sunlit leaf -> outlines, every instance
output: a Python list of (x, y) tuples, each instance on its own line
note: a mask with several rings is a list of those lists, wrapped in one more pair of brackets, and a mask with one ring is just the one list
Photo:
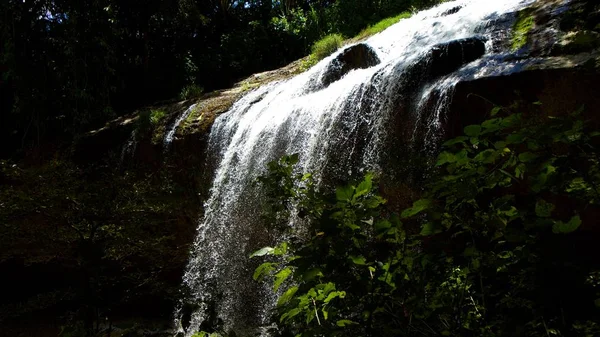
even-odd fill
[(336, 325), (340, 327), (344, 327), (348, 325), (351, 325), (358, 324), (358, 323), (348, 320), (338, 320), (336, 323)]
[(271, 254), (275, 249), (271, 247), (264, 247), (257, 251), (256, 251), (250, 255), (250, 258), (255, 257), (267, 255)]
[(275, 278), (273, 286), (273, 291), (277, 291), (283, 282), (292, 274), (292, 270), (288, 267), (287, 267), (275, 274)]
[(365, 265), (366, 263), (366, 258), (365, 260), (364, 256), (350, 256), (350, 258), (354, 264), (361, 265)]

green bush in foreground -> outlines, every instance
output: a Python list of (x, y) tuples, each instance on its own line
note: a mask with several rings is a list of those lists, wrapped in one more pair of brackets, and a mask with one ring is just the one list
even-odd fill
[[(272, 279), (274, 291), (279, 294), (275, 321), (282, 329), (282, 336), (595, 336), (600, 333), (600, 264), (597, 260), (597, 238), (592, 230), (600, 202), (599, 132), (593, 129), (576, 114), (563, 117), (545, 117), (520, 114), (504, 109), (494, 109), (492, 118), (464, 129), (465, 135), (446, 142), (437, 162), (438, 170), (426, 187), (424, 197), (399, 215), (387, 212), (384, 199), (377, 194), (374, 175), (368, 173), (361, 182), (336, 188), (335, 193), (321, 193), (316, 189), (310, 174), (292, 174), (297, 154), (269, 164), (270, 173), (259, 179), (267, 188), (274, 214), (271, 221), (276, 229), (287, 232), (288, 240), (275, 247), (266, 247), (252, 254), (268, 259), (254, 273), (255, 280)], [(309, 230), (289, 228), (285, 220), (291, 213), (306, 221)], [(420, 233), (410, 230), (415, 223), (422, 223)]]

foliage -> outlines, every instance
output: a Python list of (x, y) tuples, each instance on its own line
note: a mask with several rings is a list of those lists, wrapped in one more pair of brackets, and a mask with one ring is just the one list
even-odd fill
[(531, 11), (526, 9), (519, 12), (518, 17), (513, 27), (512, 46), (512, 50), (518, 50), (525, 46), (528, 40), (528, 36), (530, 32), (534, 27), (535, 23), (535, 19)]
[(6, 112), (0, 116), (0, 134), (3, 145), (2, 156), (11, 155), (17, 150), (33, 147), (57, 135), (67, 141), (92, 128), (101, 127), (105, 122), (157, 101), (178, 98), (186, 99), (198, 97), (202, 88), (208, 91), (231, 86), (240, 79), (254, 73), (277, 68), (309, 54), (314, 43), (330, 33), (353, 36), (369, 25), (412, 8), (424, 8), (440, 1), (436, 0), (413, 0), (231, 1), (156, 0), (138, 1), (97, 0), (89, 3), (73, 0), (58, 1), (46, 0), (33, 1), (5, 0), (0, 3), (0, 74), (0, 111)]
[(396, 16), (384, 19), (373, 25), (371, 25), (361, 31), (355, 38), (362, 39), (374, 35), (381, 32), (386, 29), (404, 19), (412, 17), (412, 13), (408, 12), (404, 12)]
[(186, 85), (181, 91), (180, 95), (180, 99), (185, 99), (183, 100), (198, 98), (203, 94), (204, 90), (203, 88), (197, 85)]
[(331, 34), (324, 37), (315, 43), (312, 47), (312, 52), (311, 57), (318, 62), (318, 61), (323, 59), (330, 55), (336, 51), (342, 46), (344, 41), (344, 37), (339, 34)]
[(139, 169), (135, 172), (108, 169), (114, 164), (79, 166), (69, 161), (56, 159), (41, 166), (28, 167), (20, 163), (0, 161), (0, 181), (4, 185), (0, 192), (0, 218), (2, 222), (0, 229), (0, 269), (13, 275), (3, 289), (0, 310), (0, 325), (7, 328), (23, 319), (41, 321), (50, 316), (54, 322), (70, 325), (64, 329), (64, 334), (84, 335), (73, 330), (91, 332), (95, 322), (113, 321), (125, 312), (133, 310), (142, 317), (169, 316), (179, 295), (180, 276), (187, 260), (187, 250), (183, 248), (193, 236), (196, 213), (200, 203), (195, 189), (187, 190), (166, 171), (149, 172)]
[[(424, 197), (399, 216), (386, 211), (384, 199), (377, 195), (373, 175), (368, 174), (358, 183), (338, 187), (332, 195), (318, 192), (310, 174), (295, 174), (293, 168), (297, 155), (269, 164), (270, 173), (260, 179), (269, 192), (275, 215), (271, 219), (275, 229), (288, 232), (289, 241), (257, 251), (253, 256), (274, 256), (258, 267), (254, 275), (256, 280), (271, 279), (279, 299), (275, 321), (283, 328), (283, 335), (306, 336), (322, 335), (397, 336), (556, 336), (579, 335), (592, 336), (598, 332), (598, 307), (600, 292), (597, 234), (591, 232), (600, 203), (599, 132), (584, 121), (579, 113), (558, 117), (517, 113), (508, 108), (495, 108), (490, 119), (478, 125), (466, 126), (464, 135), (446, 142), (437, 162), (438, 172), (427, 185)], [(289, 227), (284, 219), (289, 215), (298, 217), (307, 225), (307, 231)], [(420, 233), (411, 229), (418, 223), (422, 223)]]

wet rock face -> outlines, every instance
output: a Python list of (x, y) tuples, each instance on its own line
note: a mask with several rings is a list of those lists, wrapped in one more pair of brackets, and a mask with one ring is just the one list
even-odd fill
[(448, 10), (447, 10), (440, 15), (442, 17), (454, 14), (458, 12), (462, 9), (462, 6), (457, 6), (452, 8)]
[(435, 46), (429, 51), (426, 60), (429, 65), (429, 73), (431, 77), (436, 77), (448, 74), (458, 69), (462, 66), (478, 59), (484, 55), (486, 50), (485, 45), (485, 39), (476, 37), (475, 38), (471, 38), (452, 41), (447, 43)]
[(579, 30), (581, 31), (572, 31), (568, 33), (563, 36), (560, 42), (555, 45), (552, 51), (552, 55), (573, 54), (584, 52), (600, 47), (600, 33), (593, 31)]
[(336, 57), (328, 66), (325, 70), (321, 80), (324, 87), (340, 79), (350, 71), (356, 69), (365, 69), (376, 65), (380, 63), (380, 60), (375, 51), (366, 44), (362, 43), (355, 45), (348, 48)]
[[(397, 70), (404, 72), (402, 82), (406, 84), (400, 86), (405, 90), (417, 90), (425, 83), (439, 77), (449, 74), (465, 65), (482, 57), (485, 53), (485, 39), (478, 37), (470, 38), (451, 41), (447, 43), (436, 45), (421, 57), (421, 59), (405, 70), (401, 67)], [(416, 94), (415, 92), (404, 92), (402, 96), (409, 97)]]

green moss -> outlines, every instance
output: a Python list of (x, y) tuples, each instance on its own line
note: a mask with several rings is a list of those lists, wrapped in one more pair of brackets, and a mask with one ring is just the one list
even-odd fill
[(158, 109), (154, 110), (151, 110), (150, 113), (150, 123), (154, 126), (155, 126), (161, 122), (164, 118), (166, 114), (165, 111)]
[(404, 12), (396, 16), (387, 18), (382, 20), (377, 23), (362, 30), (354, 39), (363, 39), (370, 36), (374, 35), (384, 30), (397, 23), (403, 19), (409, 18), (413, 15), (409, 12)]
[(513, 26), (512, 41), (512, 49), (517, 50), (523, 48), (527, 44), (528, 38), (530, 32), (533, 28), (535, 24), (534, 17), (530, 9), (519, 12), (517, 20)]
[(244, 80), (241, 86), (241, 88), (242, 92), (246, 92), (252, 89), (258, 88), (260, 85), (260, 83), (254, 83), (249, 80)]
[(344, 41), (344, 37), (339, 34), (330, 34), (315, 43), (312, 47), (312, 51), (311, 58), (315, 58), (317, 62), (332, 54), (342, 46)]
[(181, 124), (181, 128), (184, 133), (189, 133), (193, 132), (193, 129), (199, 129), (199, 126), (203, 120), (204, 114), (203, 110), (199, 103), (191, 112)]

